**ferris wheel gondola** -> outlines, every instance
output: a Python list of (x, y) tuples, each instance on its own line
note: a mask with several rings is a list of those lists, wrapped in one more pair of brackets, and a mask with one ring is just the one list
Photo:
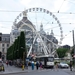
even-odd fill
[[(33, 42), (34, 40), (33, 45), (36, 40), (39, 41), (39, 40), (42, 42), (38, 42), (37, 41), (38, 45), (42, 46), (42, 50), (43, 50), (45, 55), (50, 54), (50, 51), (48, 49), (50, 48), (47, 48), (47, 46), (46, 41), (44, 41), (46, 40), (54, 45), (53, 46), (57, 45), (56, 46), (62, 43), (63, 37), (63, 32), (60, 21), (58, 19), (53, 13), (46, 9), (40, 8), (31, 8), (27, 9), (21, 13), (20, 12), (19, 17), (18, 15), (14, 22), (14, 26), (20, 30), (21, 29), (23, 29), (26, 31), (28, 29), (24, 29), (24, 27), (25, 26), (27, 26), (32, 29), (29, 29), (29, 31), (34, 33), (34, 35), (33, 39), (34, 37)], [(58, 41), (58, 43), (53, 42), (52, 39), (48, 39), (46, 35), (48, 35), (47, 32), (52, 36), (55, 38), (56, 37)], [(31, 46), (29, 50), (28, 55), (28, 57), (31, 52), (32, 48), (32, 44), (29, 46)], [(27, 20), (23, 21), (25, 20), (22, 20), (23, 17), (27, 17)], [(27, 24), (28, 20), (32, 22), (29, 22), (29, 24)], [(54, 35), (59, 35), (59, 37), (58, 37)], [(46, 39), (44, 40), (43, 40), (44, 37)], [(18, 23), (21, 22), (21, 24)], [(16, 25), (19, 24), (19, 26)], [(51, 33), (52, 34), (49, 33), (50, 31)]]

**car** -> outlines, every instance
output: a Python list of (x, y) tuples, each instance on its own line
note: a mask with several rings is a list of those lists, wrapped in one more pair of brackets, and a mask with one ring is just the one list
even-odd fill
[(69, 68), (69, 65), (68, 64), (64, 62), (60, 62), (58, 65), (58, 68)]
[(3, 63), (3, 61), (0, 61), (0, 71), (5, 71)]

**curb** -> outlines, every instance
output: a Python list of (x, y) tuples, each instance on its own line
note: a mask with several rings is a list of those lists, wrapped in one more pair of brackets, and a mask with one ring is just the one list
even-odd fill
[(13, 74), (24, 73), (28, 73), (28, 71), (23, 71), (25, 72), (13, 72), (5, 73), (1, 73), (0, 75), (4, 75)]
[[(6, 73), (1, 73), (0, 75), (5, 75), (14, 74), (25, 73), (35, 72), (37, 70), (32, 70), (30, 71), (24, 71), (18, 72), (20, 71), (16, 72)], [(38, 72), (40, 71), (39, 69)], [(45, 70), (40, 70), (43, 71)]]

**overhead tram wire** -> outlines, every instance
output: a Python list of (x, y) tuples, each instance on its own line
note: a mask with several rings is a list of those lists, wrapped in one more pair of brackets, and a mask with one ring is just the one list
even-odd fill
[[(54, 13), (58, 13), (58, 12), (60, 13), (58, 14), (75, 14), (75, 12), (73, 13), (71, 12), (59, 12), (60, 11), (59, 10), (56, 12), (51, 12)], [(12, 10), (14, 11), (10, 10), (0, 10), (0, 12), (10, 12), (8, 13), (13, 12), (13, 13), (16, 12), (21, 12), (23, 11), (18, 11)], [(40, 12), (39, 11), (39, 13), (40, 13)]]
[(67, 0), (69, 2), (74, 4), (75, 6), (75, 2)]
[[(75, 3), (71, 1), (67, 0), (64, 0), (61, 6), (63, 5), (64, 1), (67, 1), (74, 4), (75, 6)], [(69, 12), (71, 13), (60, 12), (63, 14), (75, 14), (75, 13)], [(59, 10), (60, 10), (59, 8), (58, 12), (59, 14)], [(61, 7), (60, 6), (60, 8), (61, 8)]]
[[(59, 13), (60, 10), (65, 0), (63, 0), (63, 1), (60, 7), (56, 14), (57, 17), (57, 13)], [(52, 23), (53, 24), (54, 24), (53, 20)]]
[(64, 36), (63, 39), (69, 35), (72, 31), (73, 30), (75, 29), (74, 27), (70, 32), (69, 30), (69, 33)]
[(14, 22), (12, 21), (0, 21), (1, 22)]
[(56, 27), (47, 28), (49, 29), (45, 29), (43, 30), (47, 30), (59, 27), (60, 26), (54, 26)]
[(60, 10), (63, 5), (65, 0), (63, 0), (63, 1), (58, 11), (58, 14)]
[[(14, 21), (10, 21), (4, 20), (4, 21), (0, 21), (0, 22), (4, 23), (3, 22), (7, 23), (5, 22), (8, 22), (10, 23)], [(67, 23), (63, 23), (63, 22), (60, 24), (75, 24), (75, 23), (70, 23), (72, 22), (69, 23), (65, 22)], [(54, 26), (56, 27), (51, 27), (54, 28), (59, 26)], [(58, 23), (54, 23), (53, 24), (57, 24)], [(47, 24), (45, 23), (44, 23), (42, 24)], [(52, 24), (52, 23), (50, 23), (48, 24)], [(35, 23), (34, 21), (33, 23)]]
[(69, 35), (72, 31), (69, 31), (69, 33), (65, 35), (64, 35), (63, 39)]
[(21, 12), (23, 11), (18, 11), (6, 10), (0, 10), (0, 12)]

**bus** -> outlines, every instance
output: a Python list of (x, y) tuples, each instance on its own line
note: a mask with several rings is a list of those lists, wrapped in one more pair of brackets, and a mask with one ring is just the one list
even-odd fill
[(46, 68), (54, 68), (54, 56), (38, 56), (36, 57), (36, 61), (37, 61), (41, 62), (43, 67)]

